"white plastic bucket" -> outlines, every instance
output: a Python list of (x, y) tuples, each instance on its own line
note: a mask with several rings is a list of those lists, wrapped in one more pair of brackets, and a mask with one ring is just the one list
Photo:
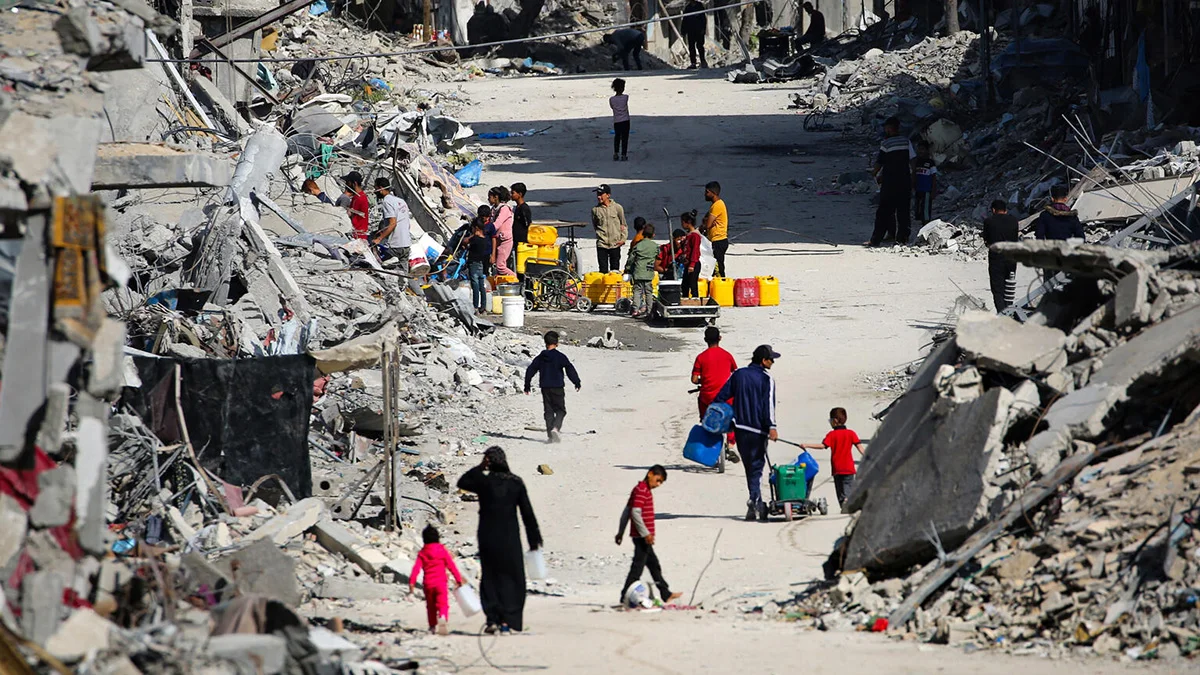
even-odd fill
[(519, 296), (505, 296), (501, 298), (502, 304), (503, 326), (510, 328), (518, 328), (523, 327), (524, 321), (524, 298)]
[(410, 256), (409, 265), (409, 272), (411, 276), (419, 277), (429, 274), (431, 268), (427, 258), (422, 254), (418, 253)]
[(482, 610), (480, 600), (476, 592), (471, 586), (466, 585), (462, 585), (457, 587), (454, 593), (457, 602), (464, 616), (470, 617), (478, 613)]
[(528, 551), (525, 556), (526, 575), (533, 580), (543, 580), (548, 576), (548, 572), (545, 560), (541, 550), (537, 549)]

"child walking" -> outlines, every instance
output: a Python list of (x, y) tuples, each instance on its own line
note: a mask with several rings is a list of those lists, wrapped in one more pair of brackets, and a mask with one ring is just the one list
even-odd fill
[(449, 596), (447, 570), (453, 575), (457, 585), (462, 586), (463, 581), (451, 555), (440, 542), (440, 533), (433, 525), (427, 525), (422, 534), (424, 546), (419, 553), (410, 575), (409, 588), (411, 593), (415, 585), (418, 575), (424, 570), (423, 583), (430, 631), (442, 635), (448, 635)]
[(681, 593), (672, 593), (667, 582), (663, 577), (659, 561), (653, 548), (655, 541), (655, 529), (654, 502), (652, 492), (664, 483), (668, 474), (662, 465), (654, 465), (647, 472), (645, 478), (634, 487), (621, 516), (619, 530), (615, 538), (616, 545), (621, 545), (627, 522), (629, 526), (629, 533), (634, 545), (634, 555), (630, 570), (621, 593), (621, 603), (625, 603), (625, 596), (629, 588), (640, 579), (645, 568), (648, 567), (654, 582), (659, 591), (665, 605), (681, 597)]
[(831, 408), (829, 421), (832, 428), (820, 445), (804, 444), (801, 448), (819, 450), (825, 448), (831, 449), (831, 462), (836, 494), (840, 506), (843, 506), (854, 482), (856, 467), (851, 448), (857, 449), (861, 458), (863, 452), (860, 439), (854, 431), (846, 428), (847, 412), (843, 407)]
[(938, 172), (936, 164), (931, 155), (931, 148), (929, 142), (923, 141), (918, 144), (916, 149), (917, 155), (913, 162), (914, 214), (915, 220), (922, 225), (926, 224), (932, 220), (932, 203), (937, 191), (937, 176)]
[(561, 442), (561, 427), (566, 414), (564, 374), (573, 384), (577, 393), (581, 388), (581, 381), (575, 368), (568, 358), (558, 350), (559, 334), (555, 331), (548, 331), (544, 336), (545, 349), (528, 365), (525, 375), (524, 394), (530, 394), (532, 378), (536, 372), (539, 376), (539, 387), (542, 393), (545, 420), (548, 438), (548, 442)]
[(622, 78), (615, 78), (611, 84), (614, 94), (609, 101), (613, 116), (614, 140), (614, 148), (613, 161), (628, 161), (627, 152), (630, 129), (630, 116), (628, 106), (629, 97), (624, 93), (626, 84)]

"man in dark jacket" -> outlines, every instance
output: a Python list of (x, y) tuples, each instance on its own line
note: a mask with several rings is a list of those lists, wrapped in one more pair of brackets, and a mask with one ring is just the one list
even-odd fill
[(805, 33), (797, 41), (796, 46), (799, 47), (806, 44), (812, 49), (823, 44), (826, 38), (826, 24), (824, 15), (820, 11), (816, 9), (812, 3), (805, 1), (802, 6), (803, 10), (808, 14), (809, 26)]
[(539, 376), (539, 387), (542, 391), (544, 414), (549, 442), (556, 443), (561, 441), (561, 427), (566, 414), (564, 375), (573, 383), (577, 392), (581, 389), (581, 381), (574, 366), (567, 357), (558, 350), (559, 334), (555, 331), (548, 331), (544, 336), (545, 349), (528, 365), (525, 375), (524, 392), (530, 395), (532, 378), (536, 372)]
[(1067, 202), (1069, 192), (1065, 185), (1056, 185), (1051, 188), (1051, 202), (1039, 216), (1035, 222), (1035, 235), (1038, 240), (1065, 240), (1071, 238), (1085, 238), (1084, 229), (1074, 210), (1070, 209)]
[[(682, 32), (688, 47), (690, 62), (690, 69), (695, 69), (699, 60), (699, 67), (708, 68), (705, 51), (705, 40), (707, 29), (707, 14), (695, 14), (691, 16), (685, 16), (682, 20)], [(689, 0), (684, 9), (684, 14), (692, 14), (696, 12), (703, 12), (705, 8), (701, 0)]]
[(614, 65), (619, 57), (625, 71), (630, 70), (629, 58), (631, 54), (638, 70), (643, 69), (640, 55), (646, 43), (646, 33), (633, 28), (624, 28), (605, 35), (602, 39), (604, 43), (611, 45), (615, 48), (612, 58)]
[[(1016, 287), (1016, 263), (994, 252), (989, 252), (988, 259), (990, 286), (997, 313), (1001, 312), (1014, 302)], [(994, 200), (991, 205), (991, 215), (984, 220), (982, 234), (985, 244), (989, 247), (998, 242), (1014, 242), (1018, 240), (1019, 228), (1019, 221), (1008, 213), (1007, 204), (1002, 200)]]
[(735, 370), (716, 396), (714, 400), (723, 401), (731, 399), (734, 412), (734, 429), (737, 447), (745, 466), (749, 497), (747, 505), (746, 521), (752, 521), (757, 517), (760, 522), (767, 522), (767, 507), (761, 495), (761, 480), (767, 457), (766, 447), (768, 442), (777, 440), (775, 409), (776, 405), (775, 384), (769, 370), (780, 355), (768, 345), (761, 345), (753, 352), (751, 365)]

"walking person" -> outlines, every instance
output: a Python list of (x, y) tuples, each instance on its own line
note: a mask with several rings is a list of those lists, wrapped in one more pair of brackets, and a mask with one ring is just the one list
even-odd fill
[(918, 224), (923, 226), (932, 220), (932, 206), (934, 198), (937, 193), (937, 180), (938, 172), (936, 164), (931, 155), (930, 143), (922, 141), (917, 144), (917, 156), (913, 163), (914, 216)]
[[(828, 448), (831, 453), (831, 462), (837, 500), (840, 506), (844, 506), (853, 484), (856, 473), (856, 466), (852, 451), (857, 448), (860, 458), (864, 455), (860, 439), (856, 433), (846, 427), (848, 417), (845, 408), (837, 407), (831, 409), (829, 421), (831, 429), (820, 444), (801, 444), (800, 448), (818, 450)], [(810, 488), (809, 499), (813, 499)]]
[(696, 228), (696, 220), (697, 212), (693, 211), (683, 213), (680, 217), (682, 228), (686, 233), (679, 256), (683, 266), (681, 293), (683, 297), (692, 298), (700, 297), (698, 284), (700, 273), (701, 240), (702, 236)]
[(603, 42), (614, 47), (614, 51), (612, 55), (612, 62), (614, 66), (619, 58), (625, 71), (630, 70), (629, 58), (632, 56), (638, 70), (642, 70), (641, 53), (646, 43), (646, 35), (643, 31), (633, 28), (623, 28), (603, 36)]
[[(691, 382), (699, 387), (698, 398), (699, 416), (702, 421), (707, 410), (737, 367), (736, 361), (731, 354), (720, 346), (721, 338), (720, 330), (715, 326), (710, 326), (705, 329), (704, 338), (707, 348), (695, 358), (691, 375)], [(740, 462), (740, 456), (726, 449), (726, 459), (735, 463)], [(730, 445), (736, 445), (735, 433), (731, 431), (727, 437)]]
[(488, 201), (492, 209), (496, 240), (494, 262), (499, 275), (516, 276), (509, 266), (509, 259), (514, 247), (513, 230), (514, 217), (512, 207), (507, 204), (511, 195), (505, 186), (498, 186), (490, 189), (488, 193)]
[(622, 513), (618, 532), (615, 538), (616, 545), (621, 545), (627, 523), (629, 527), (629, 534), (634, 546), (634, 557), (622, 590), (620, 602), (624, 603), (629, 588), (641, 578), (644, 570), (648, 567), (653, 580), (665, 605), (681, 597), (681, 592), (672, 592), (662, 573), (660, 563), (653, 548), (655, 541), (655, 517), (653, 491), (665, 482), (667, 473), (664, 467), (656, 464), (647, 471), (645, 478), (634, 487)]
[(609, 184), (602, 184), (594, 190), (598, 203), (591, 211), (592, 224), (597, 237), (597, 257), (600, 273), (621, 270), (621, 251), (627, 238), (628, 230), (623, 207), (612, 198)]
[(613, 161), (627, 161), (627, 155), (630, 130), (629, 97), (625, 94), (626, 82), (620, 78), (615, 78), (611, 85), (614, 95), (610, 97), (609, 101), (613, 117), (614, 140)]
[(570, 361), (558, 348), (559, 334), (555, 331), (548, 331), (544, 336), (545, 349), (536, 356), (527, 368), (525, 375), (524, 390), (525, 394), (530, 394), (533, 375), (537, 373), (539, 377), (539, 387), (542, 393), (544, 412), (548, 442), (561, 442), (561, 428), (567, 412), (565, 402), (565, 379), (570, 379), (577, 392), (581, 390), (581, 381), (576, 370)]
[(714, 276), (727, 277), (727, 272), (725, 262), (725, 257), (729, 246), (728, 233), (729, 218), (727, 207), (721, 196), (721, 187), (719, 182), (713, 181), (706, 184), (704, 196), (706, 201), (711, 203), (708, 214), (704, 218), (701, 231), (711, 242), (716, 263)]
[(458, 480), (457, 488), (479, 495), (478, 549), (481, 568), (480, 601), (487, 620), (486, 633), (522, 631), (526, 589), (524, 562), (517, 514), (524, 524), (529, 550), (539, 550), (544, 542), (523, 480), (511, 472), (504, 450), (494, 445), (486, 450), (481, 464), (471, 469)]
[(684, 16), (681, 22), (681, 31), (687, 43), (690, 62), (689, 69), (696, 69), (698, 60), (700, 68), (708, 69), (705, 50), (705, 40), (707, 29), (707, 14), (693, 14), (697, 12), (703, 12), (705, 8), (703, 3), (699, 0), (689, 0), (685, 6), (684, 13), (694, 15)]
[(649, 316), (653, 292), (654, 267), (658, 248), (656, 243), (653, 239), (655, 229), (653, 224), (645, 223), (641, 234), (643, 238), (630, 248), (624, 273), (630, 277), (633, 285), (633, 303), (632, 318), (645, 318)]
[[(988, 258), (989, 281), (996, 313), (1000, 313), (1015, 302), (1017, 264), (996, 253), (989, 251)], [(993, 244), (1001, 242), (1017, 242), (1019, 237), (1019, 222), (1016, 217), (1008, 213), (1007, 203), (1003, 200), (996, 200), (991, 203), (991, 214), (983, 222), (982, 235), (986, 246), (990, 248)]]
[(424, 573), (423, 586), (430, 632), (448, 636), (449, 596), (447, 570), (452, 574), (458, 587), (463, 585), (463, 580), (451, 554), (440, 542), (440, 532), (432, 525), (427, 525), (422, 532), (423, 546), (419, 553), (409, 576), (409, 592), (413, 591), (419, 574)]
[(912, 197), (911, 164), (916, 155), (911, 142), (900, 134), (900, 124), (897, 117), (889, 117), (884, 124), (885, 137), (880, 147), (872, 173), (881, 187), (873, 232), (866, 246), (876, 247), (891, 239), (902, 245), (907, 245), (911, 234), (910, 212)]
[(471, 231), (464, 245), (467, 253), (468, 278), (472, 291), (472, 302), (477, 314), (483, 314), (487, 312), (487, 269), (492, 259), (493, 241), (485, 235), (485, 227), (483, 219), (476, 217), (471, 223)]
[(395, 258), (401, 261), (407, 272), (411, 246), (411, 212), (407, 204), (393, 193), (388, 178), (379, 176), (375, 181), (374, 185), (381, 204), (382, 218), (381, 228), (372, 243), (379, 248), (381, 261)]
[(731, 399), (734, 412), (734, 431), (738, 450), (746, 470), (748, 493), (746, 520), (753, 521), (756, 517), (761, 522), (767, 522), (767, 506), (762, 498), (761, 481), (767, 457), (767, 442), (777, 440), (775, 408), (775, 383), (769, 372), (775, 361), (780, 355), (768, 345), (761, 345), (753, 352), (751, 365), (735, 371), (716, 395), (715, 400), (725, 401)]

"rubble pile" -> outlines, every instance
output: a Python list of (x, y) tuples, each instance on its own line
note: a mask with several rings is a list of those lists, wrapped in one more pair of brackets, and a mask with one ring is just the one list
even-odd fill
[(979, 311), (963, 314), (952, 337), (934, 348), (876, 432), (844, 510), (856, 516), (827, 563), (827, 572), (845, 571), (838, 580), (781, 604), (777, 611), (824, 629), (888, 630), (908, 638), (1058, 654), (1078, 650), (1142, 659), (1200, 654), (1200, 530), (1196, 529), (1200, 473), (1200, 397), (1191, 384), (1200, 370), (1200, 246), (1193, 244), (1157, 252), (1062, 242), (1023, 242), (997, 245), (995, 250), (1021, 263), (1066, 276), (1025, 323)]

